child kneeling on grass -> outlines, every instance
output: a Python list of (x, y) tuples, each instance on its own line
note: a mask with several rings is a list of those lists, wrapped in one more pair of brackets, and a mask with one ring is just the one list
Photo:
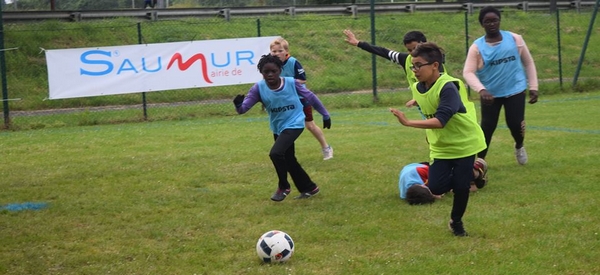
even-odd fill
[[(399, 175), (399, 182), (400, 198), (406, 200), (411, 205), (426, 204), (435, 202), (436, 199), (441, 199), (443, 195), (433, 195), (429, 189), (428, 185), (429, 163), (427, 162), (423, 162), (419, 163), (412, 163), (404, 166)], [(473, 180), (471, 183), (470, 191), (474, 192), (484, 187), (487, 183), (487, 164), (484, 159), (478, 158), (473, 165)]]

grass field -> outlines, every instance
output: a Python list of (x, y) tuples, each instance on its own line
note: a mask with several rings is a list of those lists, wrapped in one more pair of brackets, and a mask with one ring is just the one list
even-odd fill
[[(428, 153), (423, 130), (401, 127), (386, 107), (331, 109), (333, 127), (325, 132), (335, 151), (334, 160), (322, 161), (317, 141), (305, 132), (297, 142), (297, 157), (322, 191), (314, 198), (300, 201), (289, 198), (280, 203), (270, 202), (269, 197), (276, 187), (275, 174), (267, 154), (272, 141), (265, 115), (256, 110), (246, 115), (229, 115), (173, 121), (78, 127), (63, 127), (28, 131), (0, 132), (3, 164), (0, 168), (0, 206), (29, 202), (48, 203), (45, 209), (16, 211), (0, 210), (0, 274), (375, 274), (600, 274), (599, 219), (600, 170), (596, 168), (600, 153), (600, 129), (596, 118), (600, 116), (600, 92), (543, 96), (537, 104), (527, 106), (528, 129), (526, 143), (530, 159), (527, 165), (519, 167), (514, 158), (511, 137), (501, 121), (488, 156), (490, 184), (472, 195), (464, 220), (471, 237), (455, 238), (446, 228), (452, 201), (452, 194), (429, 206), (410, 206), (399, 199), (397, 179), (400, 168), (407, 163), (427, 160)], [(272, 229), (287, 231), (296, 242), (296, 250), (290, 261), (284, 264), (261, 264), (255, 252), (255, 243), (261, 234)], [(418, 118), (416, 110), (408, 110), (409, 117)], [(407, 95), (398, 94), (399, 107)]]
[[(342, 93), (352, 91), (371, 90), (373, 85), (373, 67), (377, 75), (375, 79), (379, 90), (397, 90), (407, 87), (404, 73), (394, 64), (383, 58), (376, 58), (374, 67), (371, 54), (347, 44), (344, 40), (343, 29), (351, 29), (362, 41), (371, 41), (371, 32), (375, 34), (377, 45), (403, 52), (402, 36), (411, 29), (423, 31), (429, 40), (443, 47), (446, 52), (446, 69), (453, 76), (462, 78), (462, 70), (468, 45), (485, 33), (477, 19), (477, 12), (466, 17), (464, 13), (440, 13), (419, 12), (412, 14), (397, 13), (377, 14), (375, 28), (371, 30), (371, 20), (367, 12), (355, 18), (348, 16), (303, 15), (294, 17), (277, 15), (258, 18), (234, 17), (230, 22), (219, 19), (184, 18), (177, 20), (144, 21), (121, 19), (95, 21), (69, 22), (46, 21), (27, 24), (5, 24), (5, 48), (14, 50), (6, 51), (6, 77), (10, 111), (22, 111), (141, 104), (141, 94), (133, 94), (52, 100), (48, 100), (48, 75), (45, 56), (41, 49), (65, 49), (125, 45), (264, 36), (282, 36), (290, 42), (290, 53), (300, 60), (307, 72), (309, 88), (320, 94)], [(600, 29), (592, 29), (585, 53), (585, 61), (579, 71), (577, 87), (571, 86), (582, 52), (592, 12), (588, 10), (582, 12), (566, 11), (560, 13), (560, 21), (555, 15), (544, 12), (528, 12), (505, 9), (502, 18), (501, 28), (522, 34), (535, 60), (542, 94), (569, 92), (573, 90), (593, 91), (590, 86), (597, 87), (600, 67)], [(147, 93), (147, 103), (184, 102), (214, 99), (230, 99), (238, 93), (247, 91), (251, 84), (233, 85)], [(557, 79), (564, 79), (564, 85), (560, 86)], [(560, 32), (560, 45), (557, 36), (557, 27)], [(129, 122), (138, 118), (127, 117)]]

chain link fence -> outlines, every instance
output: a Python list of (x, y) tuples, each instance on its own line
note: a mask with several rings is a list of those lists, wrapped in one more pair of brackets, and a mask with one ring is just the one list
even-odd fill
[[(370, 54), (344, 42), (343, 29), (351, 29), (360, 40), (370, 42), (373, 33), (377, 45), (402, 52), (406, 51), (402, 42), (403, 34), (414, 29), (424, 32), (429, 40), (442, 46), (446, 52), (446, 68), (453, 76), (462, 77), (462, 68), (469, 45), (484, 33), (477, 19), (479, 14), (452, 13), (376, 14), (374, 30), (369, 15), (355, 17), (306, 15), (300, 16), (266, 16), (258, 18), (233, 18), (226, 22), (222, 18), (167, 20), (136, 22), (129, 19), (120, 19), (71, 23), (64, 23), (51, 21), (32, 24), (4, 24), (4, 36), (7, 73), (8, 100), (3, 105), (3, 114), (10, 112), (10, 129), (29, 129), (75, 125), (90, 125), (139, 121), (176, 120), (215, 115), (219, 116), (236, 115), (230, 100), (237, 94), (246, 93), (252, 84), (71, 99), (47, 100), (48, 92), (47, 72), (43, 50), (139, 44), (265, 36), (282, 36), (290, 42), (290, 53), (298, 59), (306, 69), (309, 89), (317, 93), (329, 109), (389, 105), (400, 106), (410, 97), (402, 68), (380, 57), (373, 58)], [(502, 28), (523, 35), (536, 62), (541, 83), (540, 93), (560, 91), (563, 81), (570, 80), (577, 72), (583, 80), (596, 78), (600, 62), (598, 55), (587, 54), (579, 72), (578, 66), (592, 15), (590, 11), (550, 13), (546, 12), (527, 12), (504, 9), (502, 16)], [(598, 52), (598, 29), (593, 29), (587, 53)]]

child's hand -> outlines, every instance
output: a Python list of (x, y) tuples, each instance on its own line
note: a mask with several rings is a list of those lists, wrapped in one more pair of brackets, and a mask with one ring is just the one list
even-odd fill
[(242, 104), (244, 100), (245, 96), (245, 95), (238, 94), (233, 100), (233, 102), (236, 108), (240, 107)]
[(480, 100), (482, 104), (489, 105), (493, 104), (494, 100), (493, 95), (490, 93), (485, 89), (484, 89), (479, 92), (480, 96)]
[(529, 101), (530, 104), (534, 104), (534, 103), (538, 102), (538, 91), (536, 90), (530, 90), (529, 93), (530, 100)]
[(325, 119), (323, 119), (323, 128), (326, 129), (330, 129), (331, 127), (331, 119), (329, 118)]
[(390, 112), (392, 112), (398, 119), (398, 120), (401, 124), (406, 126), (408, 122), (408, 120), (403, 112), (400, 111), (396, 109), (390, 108)]
[(350, 44), (356, 46), (358, 45), (359, 41), (355, 36), (350, 30), (347, 29), (343, 31), (346, 36), (346, 37), (345, 41)]

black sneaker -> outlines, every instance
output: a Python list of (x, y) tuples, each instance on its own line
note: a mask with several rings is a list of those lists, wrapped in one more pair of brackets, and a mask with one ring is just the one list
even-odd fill
[(481, 189), (486, 186), (487, 182), (487, 178), (478, 178), (474, 180), (475, 186), (479, 189)]
[(295, 197), (295, 199), (306, 199), (311, 197), (314, 196), (320, 192), (319, 187), (316, 187), (315, 189), (309, 192), (305, 192), (300, 194), (299, 196)]
[(272, 195), (271, 200), (279, 202), (284, 200), (290, 192), (290, 189), (280, 189), (278, 188), (276, 192)]
[(475, 186), (479, 189), (484, 188), (487, 183), (487, 173), (488, 167), (487, 169), (487, 164), (484, 159), (478, 158), (477, 158), (474, 164), (474, 168), (478, 170), (479, 172), (479, 177), (474, 180)]
[(468, 236), (468, 234), (464, 229), (462, 221), (460, 222), (455, 222), (452, 220), (450, 220), (448, 224), (449, 229), (453, 232), (454, 235), (460, 237), (464, 237)]

